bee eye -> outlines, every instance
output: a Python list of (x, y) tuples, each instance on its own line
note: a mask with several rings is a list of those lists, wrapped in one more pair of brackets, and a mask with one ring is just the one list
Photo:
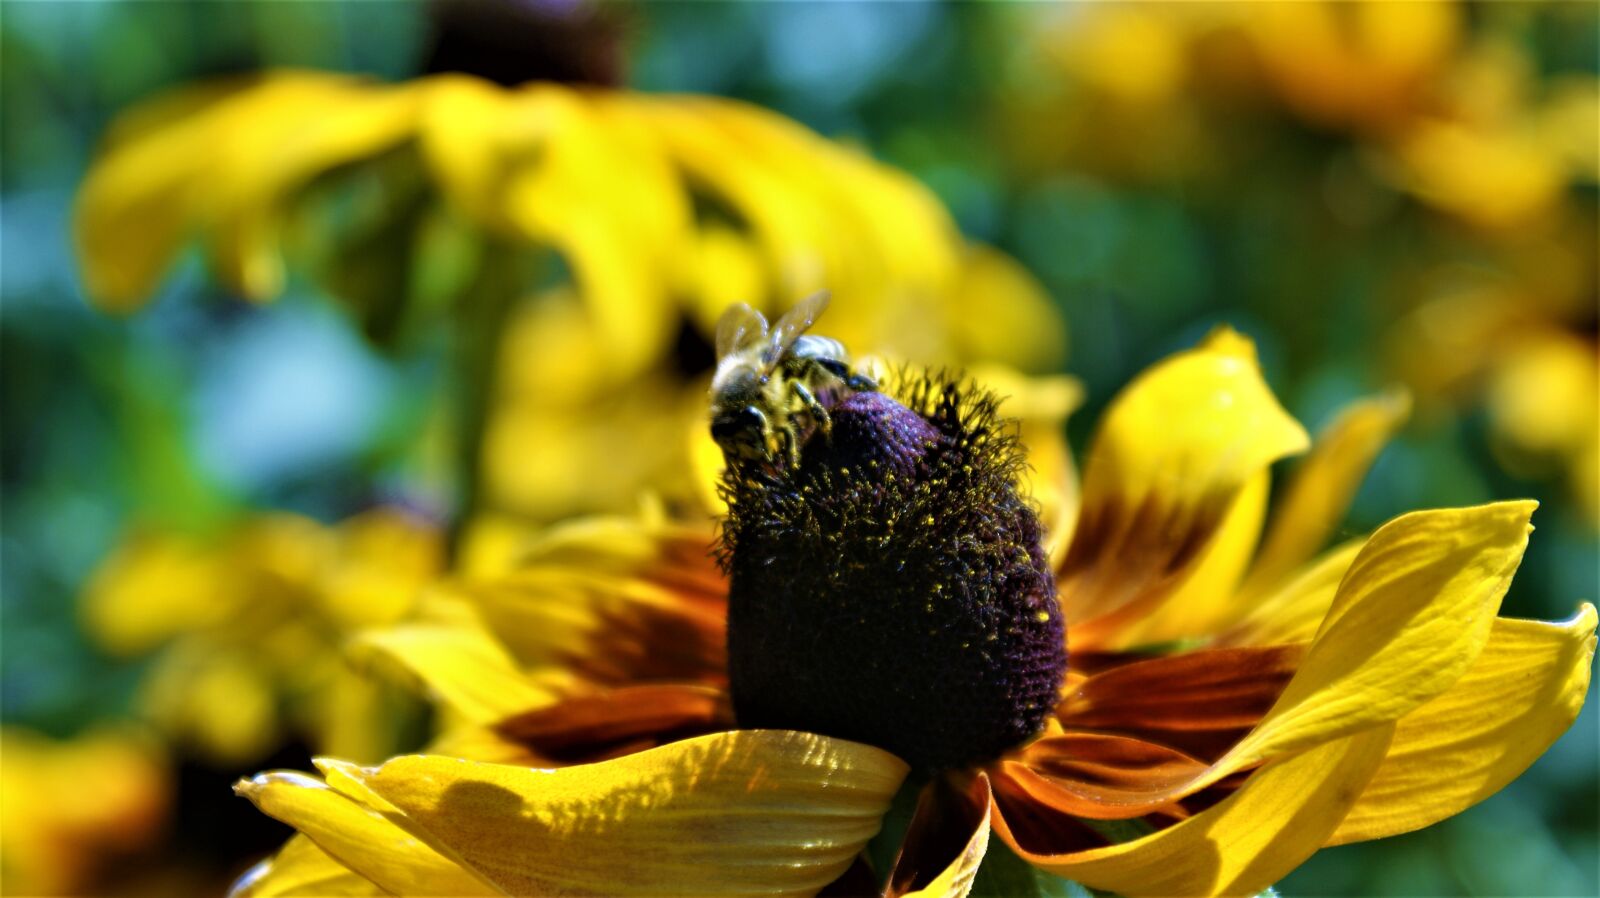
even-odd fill
[(762, 376), (759, 381), (763, 386), (769, 382), (769, 376)]
[(746, 407), (730, 415), (722, 416), (712, 422), (711, 431), (713, 438), (719, 441), (736, 440), (754, 433), (759, 434), (762, 430), (762, 416), (755, 408)]

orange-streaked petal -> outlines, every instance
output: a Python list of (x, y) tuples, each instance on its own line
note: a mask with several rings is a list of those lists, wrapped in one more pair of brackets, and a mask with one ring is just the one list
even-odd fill
[(686, 737), (734, 728), (730, 699), (723, 691), (705, 686), (670, 684), (651, 684), (617, 689), (569, 698), (547, 707), (519, 714), (496, 723), (494, 729), (503, 737), (526, 747), (537, 756), (560, 762), (591, 760), (636, 746), (648, 747)]
[(1191, 652), (1126, 664), (1090, 677), (1065, 697), (1056, 715), (1065, 728), (1131, 734), (1205, 758), (1215, 758), (1264, 717), (1294, 674), (1304, 654), (1304, 647), (1291, 645)]
[(1251, 895), (1279, 880), (1323, 845), (1381, 761), (1393, 728), (1385, 725), (1279, 760), (1252, 776), (1238, 792), (1212, 807), (1160, 831), (1129, 842), (1059, 854), (1038, 853), (1019, 841), (1002, 807), (992, 817), (996, 833), (1023, 858), (1045, 870), (1097, 889), (1135, 898), (1144, 896)]
[(315, 777), (293, 772), (270, 772), (237, 783), (234, 790), (266, 813), (300, 830), (333, 858), (391, 893), (398, 895), (494, 895), (498, 892), (373, 810), (365, 807)]
[(1324, 547), (1333, 531), (1343, 519), (1356, 492), (1374, 460), (1398, 428), (1407, 420), (1411, 406), (1409, 394), (1399, 390), (1350, 403), (1317, 437), (1310, 453), (1296, 470), (1279, 503), (1245, 584), (1238, 591), (1247, 598), (1270, 590)]
[(526, 554), (523, 564), (514, 573), (454, 584), (448, 590), (474, 606), (494, 633), (528, 667), (562, 666), (600, 685), (624, 685), (653, 680), (691, 681), (719, 684), (725, 681), (726, 584), (711, 557), (711, 534), (700, 528), (662, 526), (627, 518), (593, 518), (559, 526)]
[(991, 797), (987, 774), (978, 771), (961, 789), (946, 778), (937, 778), (924, 787), (884, 890), (885, 898), (964, 898), (969, 893), (986, 852), (990, 833)]
[(347, 896), (381, 896), (389, 894), (374, 883), (340, 864), (303, 834), (296, 834), (272, 857), (257, 864), (235, 881), (226, 898), (289, 898), (293, 896), (324, 896), (328, 898), (343, 898)]
[(1124, 819), (1146, 815), (1171, 804), (1171, 800), (1149, 800), (1152, 793), (1159, 794), (1197, 778), (1208, 765), (1175, 749), (1130, 737), (1100, 733), (1070, 732), (1033, 741), (1013, 760), (1002, 761), (997, 776), (1008, 777), (1019, 791), (1064, 813), (1091, 819)]
[(1244, 618), (1216, 637), (1210, 644), (1219, 647), (1307, 643), (1314, 638), (1332, 603), (1345, 574), (1365, 543), (1365, 539), (1355, 539), (1330, 550), (1279, 587), (1269, 592), (1258, 601)]
[(1263, 469), (1240, 490), (1205, 550), (1182, 585), (1170, 592), (1160, 603), (1145, 610), (1140, 619), (1128, 623), (1100, 648), (1113, 650), (1190, 640), (1210, 635), (1240, 617), (1245, 609), (1238, 586), (1252, 560), (1266, 514), (1271, 475)]
[[(1449, 688), (1469, 668), (1485, 644), (1497, 610), (1526, 545), (1533, 502), (1507, 502), (1471, 508), (1418, 512), (1402, 516), (1380, 528), (1361, 550), (1344, 579), (1326, 619), (1293, 676), (1260, 722), (1194, 780), (1149, 793), (1150, 802), (1186, 796), (1240, 771), (1397, 720)], [(1085, 726), (1098, 720), (1068, 700), (1061, 716), (1068, 725)], [(1130, 699), (1103, 703), (1102, 713), (1111, 713)], [(1109, 677), (1140, 665), (1131, 665), (1102, 674)], [(1183, 655), (1162, 662), (1179, 666)], [(1080, 691), (1088, 690), (1098, 677), (1085, 682)]]
[(1191, 574), (1244, 487), (1277, 459), (1304, 449), (1309, 442), (1304, 430), (1283, 409), (1263, 380), (1250, 343), (1234, 332), (1221, 329), (1196, 349), (1175, 355), (1141, 375), (1117, 399), (1103, 418), (1084, 467), (1082, 511), (1058, 578), (1064, 613), (1078, 646), (1109, 644), (1119, 630), (1159, 603)]
[(842, 874), (876, 831), (907, 770), (906, 764), (881, 749), (805, 733), (756, 730), (714, 734), (599, 763), (551, 770), (480, 763), (434, 756), (405, 756), (364, 772), (367, 786), (403, 811), (394, 821), (511, 894), (812, 894)]
[(1453, 815), (1490, 796), (1518, 776), (1570, 727), (1581, 709), (1587, 691), (1595, 646), (1596, 609), (1587, 603), (1572, 619), (1559, 623), (1497, 619), (1488, 643), (1472, 667), (1448, 690), (1399, 721), (1388, 755), (1330, 841), (1330, 845), (1381, 838), (1418, 829)]

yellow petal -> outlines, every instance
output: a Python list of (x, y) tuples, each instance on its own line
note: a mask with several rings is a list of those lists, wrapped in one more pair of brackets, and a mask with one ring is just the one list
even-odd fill
[(538, 85), (521, 90), (516, 113), (545, 121), (549, 130), (537, 156), (528, 157), (507, 180), (500, 202), (510, 223), (526, 238), (555, 248), (564, 258), (618, 380), (639, 373), (660, 357), (672, 338), (677, 308), (670, 298), (666, 269), (689, 238), (688, 198), (656, 146), (629, 138), (632, 131), (609, 116), (585, 95), (557, 85)]
[(93, 574), (79, 608), (84, 628), (108, 651), (126, 656), (148, 652), (179, 633), (210, 628), (237, 608), (237, 590), (227, 588), (229, 572), (219, 553), (192, 541), (165, 534), (135, 533), (118, 546)]
[(425, 688), (432, 698), (470, 722), (485, 723), (549, 703), (561, 693), (557, 683), (542, 682), (522, 672), (500, 644), (483, 629), (466, 625), (418, 623), (369, 631), (358, 636), (351, 646), (352, 658), (359, 663), (379, 663)]
[(1397, 391), (1352, 403), (1317, 437), (1311, 452), (1298, 468), (1278, 506), (1241, 594), (1246, 597), (1255, 596), (1272, 587), (1322, 548), (1345, 515), (1353, 496), (1375, 458), (1410, 412), (1409, 394)]
[(353, 801), (316, 778), (293, 772), (272, 772), (238, 782), (234, 791), (252, 801), (261, 811), (298, 829), (334, 859), (392, 894), (406, 896), (463, 895), (494, 895), (498, 892), (376, 812)]
[(1489, 642), (1472, 667), (1447, 691), (1400, 720), (1387, 755), (1351, 811), (1329, 841), (1332, 845), (1381, 838), (1418, 829), (1453, 815), (1490, 796), (1521, 774), (1572, 724), (1581, 709), (1587, 691), (1595, 645), (1596, 610), (1586, 603), (1573, 619), (1560, 623), (1497, 619)]
[(73, 232), (87, 292), (94, 301), (113, 311), (130, 311), (147, 300), (193, 227), (194, 171), (214, 130), (220, 102), (244, 86), (236, 83), (227, 90), (209, 86), (185, 89), (130, 110), (114, 126), (108, 148), (92, 165), (75, 200)]
[(304, 835), (298, 834), (289, 839), (276, 855), (254, 866), (237, 880), (229, 890), (227, 898), (279, 898), (327, 896), (380, 896), (388, 894), (371, 881), (343, 866)]
[(641, 679), (715, 681), (725, 678), (726, 582), (710, 555), (711, 536), (707, 528), (658, 524), (633, 518), (584, 518), (555, 528), (525, 553), (523, 564), (512, 574), (457, 584), (451, 589), (477, 609), (497, 636), (526, 667), (561, 666), (602, 684), (623, 684)]
[(1065, 613), (1077, 645), (1103, 644), (1116, 630), (1157, 604), (1190, 574), (1243, 488), (1278, 458), (1304, 449), (1309, 441), (1303, 429), (1284, 411), (1262, 379), (1251, 344), (1233, 331), (1221, 330), (1196, 349), (1176, 355), (1143, 374), (1112, 405), (1101, 424), (1085, 465), (1082, 512), (1058, 579)]
[(811, 895), (841, 874), (873, 834), (908, 768), (880, 749), (809, 734), (778, 731), (737, 731), (706, 736), (596, 764), (550, 770), (471, 762), (435, 756), (402, 756), (364, 774), (367, 785), (404, 812), (395, 821), (511, 894), (580, 894)]
[(1250, 895), (1269, 886), (1313, 854), (1332, 833), (1383, 758), (1393, 727), (1386, 726), (1334, 741), (1274, 763), (1254, 775), (1240, 790), (1219, 804), (1163, 830), (1129, 842), (1063, 855), (1035, 854), (1017, 844), (1002, 814), (995, 817), (996, 830), (1023, 858), (1048, 871), (1097, 889), (1135, 898), (1146, 896)]
[(429, 79), (419, 116), (419, 142), (425, 159), (445, 198), (479, 223), (506, 230), (505, 214), (496, 201), (503, 188), (513, 162), (538, 151), (547, 132), (535, 118), (512, 114), (519, 101), (516, 95), (495, 84), (468, 75), (446, 74)]
[(1386, 524), (1364, 545), (1344, 577), (1330, 609), (1293, 678), (1261, 721), (1223, 756), (1189, 780), (1150, 790), (1144, 798), (1152, 807), (1191, 794), (1227, 776), (1344, 737), (1393, 722), (1448, 689), (1475, 660), (1485, 644), (1501, 600), (1525, 548), (1533, 502), (1506, 502), (1479, 507), (1410, 513)]
[(1485, 646), (1501, 600), (1526, 548), (1534, 502), (1522, 500), (1468, 508), (1416, 512), (1394, 519), (1376, 532), (1355, 558), (1299, 670), (1261, 723), (1224, 757), (1216, 767), (1236, 770), (1397, 719), (1450, 688), (1472, 664)]
[(993, 248), (976, 244), (968, 247), (962, 259), (958, 286), (947, 295), (951, 304), (952, 334), (960, 359), (1002, 361), (1029, 371), (1059, 370), (1066, 357), (1067, 327), (1041, 285), (1018, 262)]
[(198, 213), (208, 233), (213, 259), (224, 281), (241, 294), (254, 299), (269, 299), (282, 291), (285, 274), (280, 243), (283, 220), (291, 196), (316, 176), (340, 166), (377, 156), (414, 134), (419, 98), (410, 85), (386, 86), (328, 73), (282, 72), (228, 101), (222, 112), (227, 118), (210, 134), (210, 144), (193, 148), (207, 159), (207, 168), (197, 164), (188, 177), (204, 185)]
[[(992, 800), (987, 774), (979, 772), (968, 783), (963, 794), (943, 794), (938, 791), (949, 787), (937, 781), (925, 787), (885, 889), (886, 898), (965, 898), (970, 892), (986, 852), (990, 834)], [(938, 855), (924, 857), (922, 852), (951, 851), (957, 852), (939, 869), (924, 869), (940, 862)], [(910, 892), (905, 889), (920, 882), (924, 884)], [(964, 841), (956, 841), (963, 832), (968, 833)]]
[(1142, 619), (1125, 626), (1104, 647), (1113, 649), (1170, 642), (1209, 635), (1230, 623), (1242, 614), (1244, 608), (1238, 586), (1254, 553), (1266, 513), (1270, 479), (1269, 471), (1263, 470), (1248, 481), (1229, 508), (1210, 543), (1186, 580), (1160, 603), (1145, 613)]
[(1209, 645), (1219, 647), (1300, 643), (1312, 640), (1332, 603), (1346, 572), (1365, 543), (1365, 539), (1355, 539), (1332, 549), (1256, 602), (1245, 617), (1215, 638)]

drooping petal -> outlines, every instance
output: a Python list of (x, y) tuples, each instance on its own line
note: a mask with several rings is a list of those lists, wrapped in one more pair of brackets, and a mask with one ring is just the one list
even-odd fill
[(1263, 594), (1322, 549), (1342, 519), (1368, 469), (1396, 430), (1404, 423), (1410, 411), (1410, 395), (1400, 390), (1350, 403), (1316, 438), (1311, 452), (1298, 467), (1277, 508), (1249, 574), (1239, 593), (1246, 598)]
[(885, 898), (964, 898), (969, 892), (986, 852), (990, 833), (991, 799), (988, 776), (978, 771), (962, 789), (941, 777), (924, 787), (884, 891)]
[(357, 637), (351, 645), (352, 658), (359, 663), (378, 663), (407, 675), (410, 680), (421, 685), (433, 698), (468, 722), (487, 723), (552, 702), (569, 686), (555, 675), (542, 680), (522, 672), (503, 647), (480, 627), (451, 623), (417, 623), (367, 631)]
[(1328, 743), (1276, 762), (1254, 775), (1240, 790), (1217, 805), (1155, 833), (1127, 842), (1079, 851), (1051, 854), (1036, 852), (1010, 827), (1005, 810), (997, 807), (993, 819), (995, 830), (1019, 855), (1043, 869), (1091, 887), (1134, 898), (1145, 896), (1249, 895), (1269, 886), (1313, 854), (1333, 832), (1381, 761), (1393, 727), (1384, 726)]
[[(1342, 582), (1329, 613), (1294, 674), (1260, 722), (1192, 780), (1150, 790), (1146, 799), (1153, 804), (1192, 794), (1233, 774), (1399, 719), (1449, 688), (1473, 663), (1486, 642), (1500, 602), (1525, 549), (1533, 502), (1507, 502), (1471, 508), (1418, 512), (1399, 517), (1378, 530), (1359, 553)], [(1273, 647), (1262, 649), (1223, 649), (1124, 666), (1089, 679), (1064, 704), (1059, 715), (1068, 726), (1134, 730), (1127, 718), (1149, 702), (1160, 712), (1170, 701), (1150, 671), (1167, 674), (1171, 694), (1181, 690), (1183, 666), (1230, 658), (1272, 658)], [(1205, 748), (1184, 744), (1185, 731), (1226, 722), (1227, 702), (1212, 700), (1210, 710), (1188, 712), (1198, 725), (1185, 727), (1182, 711), (1168, 719), (1169, 736), (1150, 736), (1150, 723), (1139, 721), (1141, 735), (1203, 755)], [(1259, 713), (1259, 693), (1246, 683), (1236, 695), (1247, 702), (1235, 725)], [(1216, 678), (1224, 695), (1230, 694), (1238, 681), (1224, 665)], [(1128, 683), (1149, 682), (1146, 699)], [(1210, 688), (1208, 676), (1201, 676), (1201, 688)], [(1094, 698), (1095, 691), (1120, 698)]]
[(294, 772), (272, 772), (241, 781), (234, 788), (265, 813), (297, 828), (337, 861), (394, 895), (493, 895), (499, 892), (376, 812), (365, 807), (316, 778)]
[(303, 834), (296, 834), (272, 857), (256, 865), (234, 882), (226, 898), (332, 898), (347, 896), (379, 896), (388, 894), (376, 884), (339, 863)]
[(1448, 689), (1470, 667), (1486, 643), (1500, 603), (1521, 560), (1531, 528), (1529, 520), (1536, 503), (1525, 501), (1406, 514), (1381, 527), (1360, 551), (1343, 580), (1333, 604), (1296, 675), (1262, 723), (1233, 749), (1219, 766), (1238, 769), (1399, 718)]
[(1261, 597), (1244, 618), (1215, 637), (1210, 644), (1217, 647), (1306, 643), (1312, 640), (1332, 603), (1345, 574), (1366, 541), (1357, 538), (1330, 550), (1280, 586)]
[(1418, 829), (1453, 815), (1490, 796), (1522, 773), (1572, 724), (1581, 709), (1588, 686), (1595, 647), (1596, 610), (1587, 603), (1572, 619), (1559, 623), (1497, 619), (1488, 643), (1471, 668), (1448, 690), (1400, 720), (1386, 758), (1328, 844), (1339, 844), (1381, 838)]
[(842, 874), (873, 834), (908, 769), (904, 763), (877, 748), (804, 733), (756, 730), (715, 734), (596, 764), (550, 770), (479, 763), (434, 756), (406, 756), (365, 772), (366, 785), (404, 812), (394, 821), (511, 894), (811, 894)]
[(1108, 643), (1120, 628), (1162, 602), (1194, 570), (1243, 488), (1277, 459), (1305, 448), (1309, 441), (1303, 429), (1284, 411), (1262, 379), (1249, 341), (1230, 331), (1219, 331), (1196, 349), (1176, 355), (1140, 376), (1113, 404), (1103, 420), (1085, 465), (1082, 512), (1057, 580), (1074, 644), (1085, 647)]

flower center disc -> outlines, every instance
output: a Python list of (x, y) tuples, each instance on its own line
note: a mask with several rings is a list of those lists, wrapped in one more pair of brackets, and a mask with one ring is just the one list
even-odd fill
[(730, 470), (725, 480), (730, 513), (723, 529), (722, 559), (731, 579), (728, 638), (730, 685), (739, 726), (804, 730), (879, 745), (924, 770), (939, 770), (992, 759), (1036, 732), (1054, 704), (1066, 667), (1063, 626), (1035, 512), (1014, 489), (1023, 460), (1015, 439), (994, 413), (994, 399), (944, 378), (910, 383), (901, 402), (877, 391), (854, 394), (832, 408), (832, 438), (814, 434), (794, 469)]

